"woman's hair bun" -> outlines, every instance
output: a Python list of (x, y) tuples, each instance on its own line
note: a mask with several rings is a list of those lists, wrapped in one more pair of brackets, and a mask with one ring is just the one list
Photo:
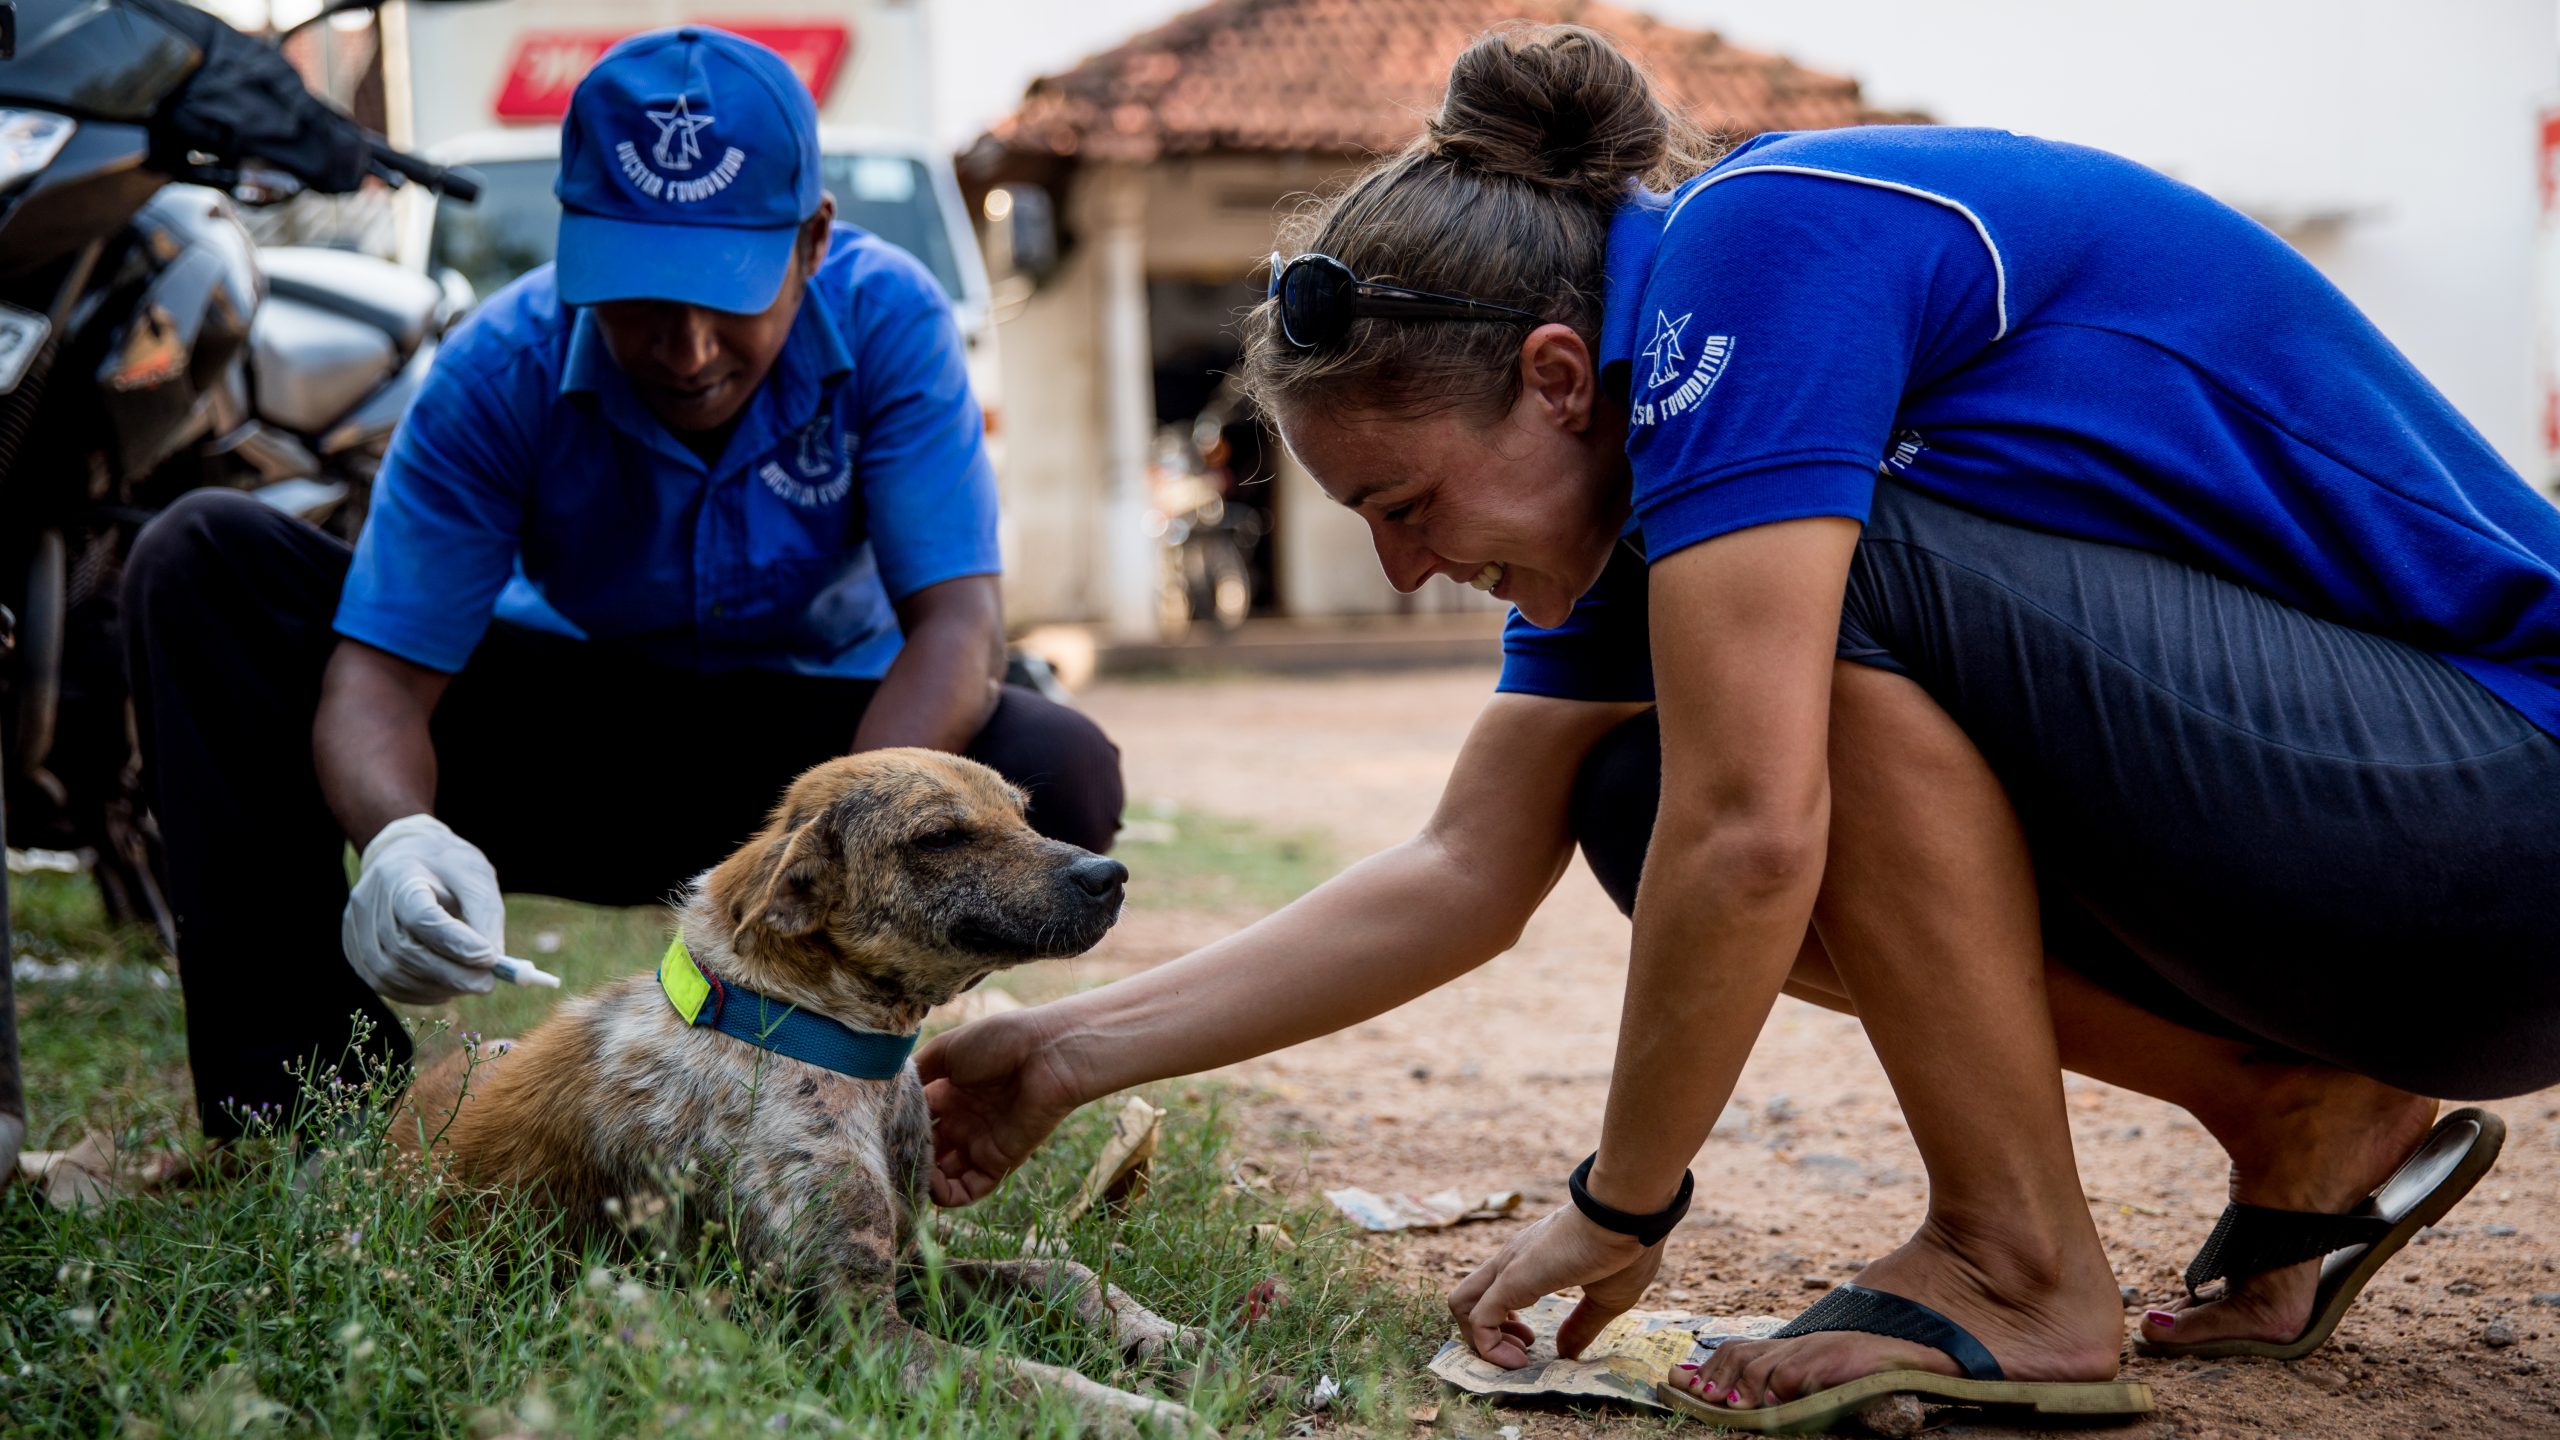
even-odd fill
[(1697, 148), (1696, 131), (1657, 97), (1641, 68), (1603, 35), (1577, 25), (1511, 25), (1482, 35), (1463, 52), (1452, 67), (1443, 105), (1426, 130), (1425, 147), (1463, 167), (1582, 194), (1610, 208), (1622, 200), (1627, 180), (1660, 172)]

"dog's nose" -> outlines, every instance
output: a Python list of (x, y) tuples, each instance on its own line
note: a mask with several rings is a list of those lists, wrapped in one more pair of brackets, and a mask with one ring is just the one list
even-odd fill
[(1128, 875), (1126, 867), (1118, 862), (1101, 856), (1088, 856), (1068, 866), (1068, 873), (1078, 888), (1095, 900), (1117, 900)]

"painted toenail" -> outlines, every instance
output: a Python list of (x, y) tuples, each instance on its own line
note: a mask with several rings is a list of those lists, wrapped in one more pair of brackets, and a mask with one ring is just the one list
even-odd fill
[(2146, 1312), (2146, 1322), (2164, 1330), (2174, 1329), (2179, 1320), (2176, 1313), (2155, 1309)]

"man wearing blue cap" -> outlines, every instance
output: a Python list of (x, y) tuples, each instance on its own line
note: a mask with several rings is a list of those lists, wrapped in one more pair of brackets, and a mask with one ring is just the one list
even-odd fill
[[(382, 998), (420, 1003), (489, 990), (504, 943), (499, 875), (514, 888), (618, 905), (656, 901), (748, 835), (796, 772), (844, 751), (916, 744), (975, 755), (1027, 789), (1035, 827), (1093, 850), (1108, 848), (1122, 802), (1117, 752), (1087, 718), (1003, 684), (995, 491), (957, 334), (940, 287), (915, 259), (832, 218), (810, 93), (771, 50), (714, 28), (637, 35), (609, 50), (576, 91), (563, 127), (558, 259), (498, 293), (447, 343), (391, 447), (354, 551), (233, 491), (194, 492), (143, 532), (127, 565), (126, 616), (146, 774), (167, 850), (198, 1105), (208, 1134), (232, 1137), (256, 1109), (290, 1110), (297, 1062), (352, 1068), (350, 1015), (370, 1016), (373, 1054), (405, 1059), (408, 1042)], [(341, 864), (348, 840), (362, 848), (351, 894)]]

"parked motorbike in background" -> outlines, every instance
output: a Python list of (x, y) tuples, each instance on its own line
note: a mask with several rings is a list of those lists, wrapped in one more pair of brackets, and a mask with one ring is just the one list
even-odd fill
[(1148, 474), (1151, 505), (1145, 520), (1148, 533), (1163, 546), (1159, 619), (1163, 634), (1181, 637), (1195, 624), (1206, 624), (1222, 635), (1238, 629), (1251, 613), (1254, 593), (1250, 558), (1264, 535), (1267, 520), (1261, 511), (1230, 499), (1237, 481), (1226, 431), (1245, 403), (1231, 382), (1221, 386), (1201, 413), (1188, 422), (1160, 426)]
[[(156, 837), (142, 805), (116, 603), (123, 559), (140, 527), (181, 492), (209, 484), (236, 485), (352, 536), (375, 466), (453, 308), (435, 284), (388, 263), (338, 251), (256, 251), (233, 208), (312, 192), (349, 193), (373, 178), (472, 199), (474, 180), (397, 151), (309, 93), (279, 52), (176, 0), (0, 0), (0, 604), (15, 616), (15, 646), (0, 662), (0, 796), (9, 844), (86, 852), (110, 916), (151, 925), (174, 946), (174, 920), (160, 885)], [(16, 1096), (15, 1056), (0, 1056), (0, 1105)], [(372, 3), (338, 0), (312, 19)]]
[[(0, 872), (0, 1187), (14, 1180), (26, 1133), (26, 1108), (21, 1077), (14, 991), (14, 948), (11, 942), (9, 890), (5, 872)], [(0, 663), (5, 663), (14, 645), (14, 615), (0, 606)], [(6, 797), (0, 794), (0, 834), (6, 831)]]

